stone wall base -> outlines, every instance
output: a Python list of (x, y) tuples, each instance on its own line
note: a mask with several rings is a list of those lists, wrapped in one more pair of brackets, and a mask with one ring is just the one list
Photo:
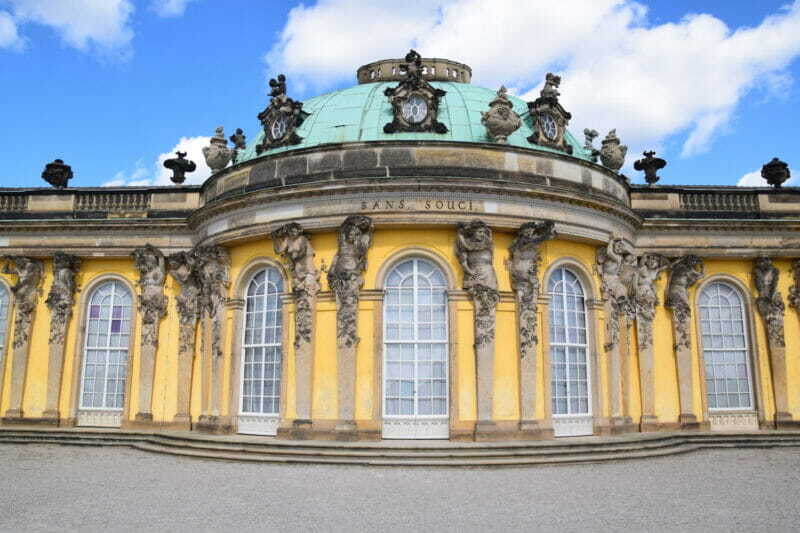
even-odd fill
[(222, 417), (203, 415), (201, 415), (197, 423), (193, 424), (192, 428), (202, 433), (211, 434), (229, 434), (233, 433), (233, 427), (229, 418), (227, 417)]

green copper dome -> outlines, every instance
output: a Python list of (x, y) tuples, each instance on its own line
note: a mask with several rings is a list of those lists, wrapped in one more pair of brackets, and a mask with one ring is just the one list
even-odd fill
[[(441, 100), (437, 119), (449, 128), (446, 134), (402, 132), (388, 134), (383, 131), (384, 124), (393, 120), (392, 106), (384, 94), (385, 88), (398, 86), (395, 80), (362, 84), (318, 96), (304, 101), (303, 110), (310, 114), (296, 131), (303, 140), (298, 144), (273, 148), (256, 155), (255, 146), (262, 142), (265, 134), (261, 131), (255, 142), (251, 142), (237, 161), (241, 162), (286, 151), (331, 144), (378, 141), (439, 141), (477, 143), (493, 143), (481, 122), (481, 112), (488, 111), (490, 102), (496, 98), (496, 91), (464, 83), (441, 81), (430, 82), (434, 87), (444, 90), (447, 94)], [(523, 125), (508, 138), (508, 145), (517, 147), (557, 153), (564, 153), (554, 149), (529, 143), (527, 139), (533, 132), (526, 102), (513, 96), (509, 96), (515, 111), (523, 118)], [(573, 147), (573, 157), (591, 161), (590, 156), (568, 131), (565, 138)]]

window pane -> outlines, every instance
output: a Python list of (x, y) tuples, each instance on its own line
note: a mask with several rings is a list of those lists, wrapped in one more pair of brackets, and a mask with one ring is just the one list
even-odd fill
[(447, 414), (447, 304), (445, 276), (435, 264), (423, 259), (408, 259), (395, 266), (386, 277), (384, 301), (384, 416), (426, 417)]
[(752, 408), (749, 359), (749, 352), (745, 330), (743, 301), (737, 289), (725, 282), (713, 282), (705, 287), (699, 299), (700, 325), (706, 376), (708, 409), (735, 409)]
[(550, 277), (548, 284), (550, 295), (549, 315), (550, 323), (550, 346), (552, 406), (554, 414), (590, 414), (588, 397), (589, 383), (588, 363), (586, 358), (587, 342), (587, 328), (584, 292), (578, 277), (566, 268), (558, 268)]

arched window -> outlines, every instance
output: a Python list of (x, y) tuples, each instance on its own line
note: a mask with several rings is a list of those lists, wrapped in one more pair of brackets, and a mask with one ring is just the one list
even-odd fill
[(82, 377), (80, 391), (78, 424), (89, 425), (115, 426), (120, 424), (124, 400), (129, 353), (132, 312), (132, 296), (128, 288), (120, 281), (112, 280), (103, 283), (93, 290), (88, 302)]
[(242, 433), (266, 435), (276, 435), (279, 419), (283, 329), (280, 296), (283, 291), (283, 280), (277, 269), (269, 267), (256, 273), (247, 287), (245, 313), (244, 336), (241, 366), (241, 398), (238, 431)]
[(549, 278), (548, 291), (550, 295), (550, 350), (551, 372), (551, 395), (554, 430), (556, 436), (583, 435), (592, 433), (592, 427), (588, 351), (587, 319), (584, 290), (577, 276), (566, 268), (562, 267), (555, 270)]
[(8, 328), (9, 306), (9, 292), (5, 285), (0, 283), (0, 361), (3, 361), (3, 357), (6, 352), (6, 339)]
[(709, 411), (722, 410), (753, 410), (754, 406), (747, 330), (745, 323), (745, 308), (740, 292), (730, 284), (715, 280), (702, 289), (699, 300), (700, 321), (707, 393), (707, 402)]
[(448, 340), (446, 278), (439, 268), (425, 259), (414, 258), (402, 262), (392, 269), (387, 278), (384, 303), (383, 438), (449, 438), (448, 400)]

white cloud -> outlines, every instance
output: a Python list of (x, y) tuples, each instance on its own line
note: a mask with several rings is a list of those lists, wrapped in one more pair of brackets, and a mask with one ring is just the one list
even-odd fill
[(186, 174), (185, 184), (201, 184), (211, 175), (211, 171), (205, 162), (202, 149), (209, 145), (210, 137), (203, 136), (195, 137), (181, 137), (179, 141), (170, 151), (160, 154), (149, 169), (144, 165), (142, 160), (137, 161), (133, 170), (129, 172), (123, 171), (117, 172), (111, 180), (102, 184), (102, 186), (140, 186), (163, 185), (173, 185), (170, 179), (173, 173), (162, 165), (167, 159), (176, 157), (175, 153), (179, 151), (187, 153), (186, 158), (195, 162), (197, 168), (194, 172)]
[(388, 57), (400, 57), (412, 45), (427, 57), (445, 57), (465, 62), (473, 67), (473, 83), (493, 88), (503, 84), (515, 87), (527, 98), (535, 97), (547, 70), (562, 74), (562, 102), (573, 114), (572, 131), (579, 132), (589, 126), (604, 133), (614, 127), (635, 155), (644, 148), (657, 148), (676, 133), (683, 140), (682, 155), (688, 157), (708, 150), (715, 137), (729, 127), (738, 104), (754, 88), (774, 97), (788, 90), (786, 66), (800, 54), (800, 0), (761, 21), (757, 26), (732, 30), (716, 17), (706, 14), (688, 15), (679, 21), (657, 25), (649, 22), (645, 5), (629, 0), (508, 0), (501, 2), (486, 0), (435, 0), (420, 6), (382, 0), (368, 3), (351, 0), (321, 0), (311, 7), (301, 5), (293, 9), (276, 45), (265, 56), (271, 74), (285, 72), (298, 92), (308, 84), (320, 89), (354, 77), (357, 65)]
[(16, 23), (13, 17), (8, 13), (4, 11), (0, 11), (0, 48), (8, 48), (14, 50), (21, 50), (24, 48), (25, 44), (24, 40), (19, 36)]
[(152, 0), (151, 6), (160, 17), (174, 17), (182, 15), (189, 4), (198, 0)]
[(12, 8), (17, 25), (30, 22), (48, 26), (56, 30), (66, 44), (82, 51), (94, 50), (101, 53), (126, 57), (130, 52), (130, 44), (134, 34), (129, 24), (134, 8), (130, 0), (5, 0)]
[[(768, 186), (767, 182), (762, 178), (760, 169), (746, 174), (738, 181), (737, 186), (746, 187), (764, 187)], [(789, 186), (797, 185), (800, 179), (797, 175), (793, 176), (782, 185)]]

